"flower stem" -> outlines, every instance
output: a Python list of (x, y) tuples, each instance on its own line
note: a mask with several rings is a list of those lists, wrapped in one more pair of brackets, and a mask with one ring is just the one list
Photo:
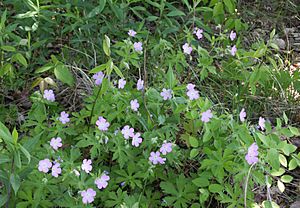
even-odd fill
[(244, 208), (247, 208), (247, 193), (248, 183), (250, 175), (250, 174), (252, 167), (256, 164), (252, 164), (249, 169), (246, 180), (244, 194)]
[(90, 116), (88, 128), (88, 133), (90, 128), (90, 127), (92, 124), (91, 125), (92, 117), (93, 115), (96, 102), (99, 96), (101, 91), (101, 87), (99, 87), (99, 89), (97, 93), (96, 98), (93, 104)]

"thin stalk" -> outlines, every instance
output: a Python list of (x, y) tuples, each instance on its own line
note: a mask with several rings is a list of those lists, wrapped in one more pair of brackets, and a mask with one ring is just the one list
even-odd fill
[(244, 208), (247, 208), (247, 193), (248, 183), (250, 175), (250, 174), (252, 167), (256, 164), (252, 164), (249, 169), (246, 180), (245, 188), (244, 193)]
[(101, 87), (99, 87), (99, 89), (97, 93), (96, 98), (93, 104), (90, 116), (88, 128), (88, 133), (91, 125), (91, 123), (93, 114), (96, 102), (99, 96), (101, 91)]

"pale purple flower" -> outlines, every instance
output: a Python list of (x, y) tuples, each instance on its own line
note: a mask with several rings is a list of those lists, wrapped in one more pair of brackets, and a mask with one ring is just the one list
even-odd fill
[(187, 88), (188, 92), (190, 90), (194, 90), (195, 86), (194, 84), (189, 83), (186, 88)]
[(239, 117), (241, 122), (244, 122), (246, 117), (246, 113), (244, 108), (243, 107), (239, 115)]
[(262, 130), (266, 129), (265, 128), (265, 119), (263, 117), (259, 117), (259, 123), (258, 121), (259, 126), (261, 129)]
[(50, 142), (50, 146), (55, 150), (56, 150), (60, 147), (62, 147), (62, 139), (59, 137), (55, 138), (52, 138)]
[(202, 40), (203, 34), (202, 35), (203, 31), (202, 29), (198, 29), (198, 28), (194, 31), (194, 35), (195, 33), (199, 41), (201, 38)]
[(58, 177), (59, 174), (61, 174), (61, 170), (60, 165), (59, 163), (55, 163), (52, 167), (52, 176), (57, 177)]
[(98, 189), (103, 189), (107, 187), (108, 183), (108, 182), (110, 179), (110, 177), (108, 175), (104, 174), (99, 178), (98, 177), (95, 181), (95, 185), (96, 184)]
[(135, 99), (130, 101), (131, 109), (134, 111), (138, 111), (139, 105), (138, 101), (136, 100), (138, 99)]
[(70, 121), (69, 116), (69, 114), (64, 111), (63, 110), (60, 114), (59, 120), (60, 120), (62, 124), (65, 124), (69, 122)]
[(51, 90), (44, 90), (43, 98), (49, 101), (54, 102), (55, 100), (55, 96), (53, 90), (49, 89)]
[(91, 166), (92, 161), (90, 159), (86, 160), (88, 159), (84, 159), (82, 165), (81, 166), (82, 170), (83, 170), (87, 173), (89, 173), (92, 169), (92, 164)]
[(142, 143), (142, 138), (140, 136), (142, 135), (139, 133), (137, 133), (133, 136), (132, 141), (132, 145), (136, 147), (137, 147), (141, 144), (139, 143)]
[(163, 100), (168, 100), (172, 98), (172, 90), (171, 89), (167, 89), (163, 88), (162, 92), (160, 94), (163, 98)]
[(122, 79), (119, 79), (118, 82), (118, 87), (119, 89), (123, 89), (124, 88), (126, 84), (126, 80)]
[(156, 151), (158, 152), (151, 152), (150, 155), (149, 159), (152, 163), (153, 164), (155, 165), (159, 163), (162, 164), (164, 164), (166, 160), (166, 158), (164, 158), (160, 157), (160, 152)]
[(144, 87), (144, 81), (140, 79), (139, 79), (137, 83), (137, 90), (142, 90)]
[(202, 113), (201, 121), (205, 122), (206, 123), (210, 121), (210, 120), (213, 116), (212, 112), (210, 111), (212, 110), (208, 110)]
[(128, 32), (128, 35), (132, 37), (136, 37), (135, 36), (137, 33), (133, 30), (130, 29)]
[(122, 130), (121, 131), (121, 132), (123, 135), (125, 139), (129, 139), (129, 137), (134, 137), (134, 129), (129, 127), (127, 124), (126, 126), (124, 126)]
[(99, 130), (102, 131), (107, 131), (109, 126), (110, 126), (109, 122), (107, 122), (107, 120), (101, 116), (100, 116), (96, 122), (96, 126), (97, 125)]
[(140, 52), (142, 52), (143, 48), (142, 47), (142, 42), (135, 42), (133, 46), (134, 46), (135, 51)]
[(199, 98), (199, 91), (195, 90), (196, 89), (192, 89), (187, 91), (187, 96), (188, 96), (190, 100), (195, 100)]
[(236, 33), (233, 31), (231, 31), (230, 36), (229, 36), (232, 42), (236, 37)]
[(95, 191), (91, 188), (87, 188), (89, 189), (80, 192), (81, 196), (82, 196), (82, 200), (83, 204), (93, 203), (91, 202), (93, 202), (96, 195), (96, 191)]
[(172, 143), (168, 142), (169, 143), (163, 143), (159, 151), (164, 155), (166, 155), (166, 154), (171, 152), (172, 150)]
[(186, 54), (190, 55), (193, 49), (192, 50), (192, 46), (191, 48), (188, 43), (185, 43), (182, 47), (185, 54)]
[(235, 55), (237, 51), (237, 49), (235, 45), (231, 48), (231, 55), (234, 56), (235, 56)]
[(93, 79), (95, 80), (95, 84), (97, 85), (101, 85), (102, 82), (105, 75), (104, 74), (102, 71), (99, 72), (93, 75)]
[(38, 170), (42, 172), (47, 173), (52, 166), (52, 164), (50, 160), (48, 159), (43, 159), (45, 160), (41, 160), (39, 161)]
[(249, 165), (250, 165), (254, 164), (258, 162), (258, 147), (256, 143), (254, 143), (248, 148), (248, 152), (245, 157), (245, 158)]

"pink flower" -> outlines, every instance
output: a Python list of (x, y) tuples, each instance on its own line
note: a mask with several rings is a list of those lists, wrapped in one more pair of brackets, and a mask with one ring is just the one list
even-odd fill
[(208, 110), (202, 113), (201, 121), (202, 121), (206, 123), (210, 121), (210, 120), (213, 116), (211, 110)]
[(144, 81), (140, 79), (139, 79), (137, 83), (137, 90), (142, 90), (144, 87)]
[(80, 192), (80, 193), (82, 197), (82, 200), (83, 204), (93, 203), (91, 202), (93, 202), (96, 195), (96, 192), (91, 188), (88, 189)]
[(194, 84), (189, 83), (186, 88), (187, 88), (188, 92), (190, 90), (194, 90), (195, 86)]
[(52, 138), (50, 142), (50, 146), (55, 150), (58, 150), (59, 147), (62, 147), (62, 139), (59, 137), (55, 138)]
[(123, 89), (126, 83), (126, 80), (122, 79), (119, 79), (118, 83), (118, 87), (119, 89)]
[(135, 36), (137, 33), (133, 30), (130, 29), (128, 32), (128, 35), (132, 37), (136, 37)]
[(55, 163), (52, 167), (52, 176), (57, 177), (58, 177), (59, 174), (61, 174), (61, 170), (60, 165), (59, 163)]
[(259, 117), (259, 126), (261, 129), (262, 130), (266, 129), (265, 128), (265, 119), (263, 117)]
[(199, 41), (201, 38), (202, 40), (203, 34), (202, 35), (203, 31), (202, 29), (195, 28), (193, 33), (196, 34), (196, 35)]
[(69, 117), (69, 114), (64, 111), (63, 110), (60, 114), (59, 120), (60, 120), (62, 124), (65, 124), (69, 122), (71, 120), (67, 117)]
[(191, 48), (188, 43), (185, 43), (182, 47), (185, 54), (186, 54), (190, 55), (193, 49), (192, 50), (192, 46)]
[(172, 152), (172, 143), (169, 142), (167, 143), (162, 144), (161, 149), (160, 147), (160, 151), (163, 155), (167, 155), (165, 154)]
[(140, 42), (136, 42), (135, 41), (134, 46), (135, 51), (140, 52), (142, 52), (143, 48), (142, 47), (142, 43)]
[(258, 162), (258, 147), (256, 143), (254, 143), (248, 148), (248, 152), (245, 157), (245, 158), (249, 165), (250, 165), (254, 164)]
[(132, 141), (132, 145), (136, 147), (137, 147), (141, 144), (139, 143), (142, 143), (142, 138), (140, 136), (142, 135), (139, 133), (137, 133), (133, 136)]
[(167, 89), (163, 88), (162, 92), (160, 94), (163, 98), (164, 100), (168, 100), (172, 98), (172, 90), (171, 89)]
[(239, 115), (241, 123), (242, 122), (244, 122), (246, 117), (246, 113), (244, 108), (243, 107)]
[(129, 137), (134, 137), (134, 129), (129, 127), (127, 124), (126, 126), (124, 126), (122, 130), (121, 131), (121, 132), (123, 135), (125, 139), (129, 139)]
[(49, 101), (54, 102), (55, 100), (55, 96), (53, 90), (44, 90), (43, 98)]
[(100, 116), (96, 122), (96, 126), (97, 125), (99, 130), (102, 131), (107, 131), (109, 126), (110, 126), (109, 122), (107, 122), (107, 120), (101, 116)]
[(105, 75), (104, 74), (102, 71), (99, 72), (93, 75), (93, 79), (95, 80), (95, 84), (97, 85), (101, 85), (102, 82)]
[(134, 111), (138, 111), (139, 105), (138, 101), (136, 100), (138, 99), (135, 99), (130, 101), (131, 109)]
[(82, 165), (81, 166), (82, 170), (83, 170), (87, 173), (89, 173), (92, 169), (92, 164), (91, 166), (92, 161), (90, 159), (86, 160), (88, 159), (84, 159)]
[(103, 189), (107, 187), (108, 183), (108, 182), (110, 179), (110, 177), (104, 173), (101, 177), (96, 179), (95, 181), (95, 185), (96, 184), (98, 189)]
[(190, 100), (195, 100), (199, 98), (199, 91), (198, 91), (194, 89), (190, 90), (187, 91), (187, 96), (188, 96)]
[(235, 45), (231, 48), (231, 55), (234, 56), (235, 56), (235, 55), (237, 51), (237, 49)]
[(231, 31), (230, 36), (229, 36), (232, 42), (236, 37), (236, 33), (233, 31)]
[(50, 160), (48, 159), (43, 159), (45, 160), (41, 160), (39, 161), (38, 170), (42, 172), (47, 173), (52, 166), (52, 164)]
[(149, 159), (152, 163), (153, 164), (155, 165), (159, 163), (162, 164), (164, 164), (166, 160), (166, 158), (164, 158), (160, 157), (160, 152), (156, 151), (158, 152), (151, 152), (150, 155)]

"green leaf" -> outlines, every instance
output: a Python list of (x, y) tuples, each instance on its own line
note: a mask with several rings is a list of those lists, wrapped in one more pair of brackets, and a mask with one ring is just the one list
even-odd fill
[(272, 176), (280, 176), (285, 173), (285, 170), (283, 168), (279, 168), (279, 170), (273, 170), (271, 173)]
[(15, 193), (15, 195), (16, 195), (18, 191), (21, 184), (21, 181), (19, 175), (13, 174), (10, 176), (10, 182)]
[(281, 176), (281, 181), (285, 183), (290, 183), (293, 179), (293, 177), (289, 175), (285, 175)]
[(102, 82), (100, 94), (100, 96), (106, 93), (107, 89), (108, 91), (109, 83), (110, 83), (108, 79), (106, 78), (104, 78)]
[(268, 159), (269, 163), (272, 167), (273, 168), (277, 170), (280, 168), (279, 155), (278, 151), (276, 149), (272, 148), (268, 151)]
[(9, 143), (13, 143), (13, 139), (11, 134), (6, 126), (0, 121), (0, 138), (2, 138), (5, 142)]
[(176, 82), (175, 75), (174, 77), (173, 69), (170, 67), (168, 71), (166, 77), (167, 75), (167, 83), (170, 89), (171, 89), (175, 86)]
[(283, 193), (285, 189), (285, 185), (279, 180), (277, 182), (277, 186), (281, 193), (282, 192)]
[(295, 167), (296, 169), (298, 165), (296, 159), (292, 158), (290, 161), (288, 166), (290, 171), (295, 169)]
[(19, 145), (20, 149), (22, 152), (26, 157), (28, 161), (28, 165), (29, 164), (31, 160), (31, 156), (29, 152), (21, 145)]
[(162, 182), (161, 181), (160, 186), (163, 190), (164, 192), (175, 196), (177, 195), (177, 191), (175, 187), (172, 183), (168, 182)]
[(73, 86), (74, 84), (74, 79), (73, 75), (65, 65), (61, 64), (60, 64), (56, 66), (54, 70), (54, 73), (57, 79), (58, 79), (64, 83), (68, 84), (69, 86)]
[(107, 64), (103, 64), (101, 65), (96, 67), (91, 70), (90, 73), (96, 73), (104, 70), (105, 68), (106, 70)]
[(207, 187), (209, 184), (209, 180), (206, 178), (198, 177), (200, 178), (197, 178), (192, 181), (196, 186), (201, 187)]
[(16, 60), (17, 61), (21, 64), (26, 67), (28, 66), (27, 61), (23, 55), (19, 53), (18, 53), (14, 55), (14, 57)]
[(299, 130), (297, 130), (299, 129), (291, 126), (289, 126), (290, 131), (296, 136), (299, 136), (300, 134)]
[(220, 15), (224, 15), (224, 11), (223, 4), (222, 2), (218, 2), (214, 7), (213, 12), (213, 16), (215, 17)]
[(35, 73), (41, 73), (47, 71), (51, 69), (53, 69), (54, 66), (51, 64), (52, 65), (48, 65), (50, 64), (46, 65), (37, 69), (36, 71), (35, 69)]
[(291, 144), (288, 144), (287, 141), (283, 141), (278, 145), (278, 149), (282, 150), (285, 155), (288, 156), (295, 151), (296, 151), (297, 147)]
[(9, 196), (5, 195), (0, 194), (0, 207), (2, 207), (7, 201), (8, 197)]
[(287, 160), (285, 156), (281, 154), (279, 154), (279, 160), (281, 165), (285, 167), (287, 167)]
[(117, 75), (121, 77), (121, 78), (125, 78), (124, 77), (122, 73), (118, 67), (114, 65), (113, 68)]
[(175, 10), (170, 12), (166, 15), (169, 17), (181, 16), (185, 16), (185, 13), (179, 10)]
[(195, 148), (198, 147), (198, 140), (194, 137), (190, 136), (189, 139), (190, 145)]
[(199, 151), (198, 149), (192, 149), (190, 153), (190, 158), (192, 159), (198, 155)]
[(14, 128), (12, 134), (13, 140), (15, 145), (16, 144), (17, 144), (18, 137), (18, 133), (16, 129), (17, 128)]
[(219, 184), (213, 184), (209, 185), (209, 191), (213, 193), (221, 193), (223, 190), (223, 186)]
[(100, 0), (99, 3), (100, 5), (96, 7), (89, 13), (88, 12), (87, 18), (91, 18), (101, 13), (105, 7), (106, 3), (106, 0)]
[(12, 71), (13, 68), (11, 64), (10, 63), (6, 63), (1, 69), (0, 67), (0, 77), (1, 77), (7, 74), (8, 72)]
[(233, 0), (223, 0), (224, 3), (230, 13), (234, 13), (235, 7), (232, 1)]
[(110, 41), (109, 37), (105, 35), (105, 37), (103, 41), (103, 49), (106, 55), (109, 56), (110, 56), (110, 52), (111, 54), (110, 49)]
[(16, 51), (15, 47), (6, 45), (2, 46), (0, 48), (5, 51), (10, 52), (15, 52)]

